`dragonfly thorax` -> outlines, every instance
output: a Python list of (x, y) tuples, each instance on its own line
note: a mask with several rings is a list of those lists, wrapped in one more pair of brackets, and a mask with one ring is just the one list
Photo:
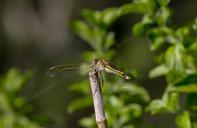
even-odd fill
[(95, 59), (93, 62), (93, 67), (100, 71), (106, 70), (105, 69), (104, 59)]

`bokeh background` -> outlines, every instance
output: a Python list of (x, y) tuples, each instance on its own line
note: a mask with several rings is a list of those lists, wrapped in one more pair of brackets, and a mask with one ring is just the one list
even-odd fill
[[(101, 10), (113, 6), (118, 6), (131, 1), (129, 0), (85, 0), (81, 1), (73, 0), (1, 0), (0, 3), (0, 74), (6, 73), (10, 68), (15, 67), (19, 68), (21, 70), (32, 70), (34, 74), (28, 83), (24, 88), (21, 93), (36, 109), (35, 113), (39, 113), (50, 117), (55, 121), (48, 127), (53, 128), (73, 128), (78, 127), (77, 122), (80, 117), (86, 115), (94, 109), (92, 108), (82, 111), (78, 111), (72, 114), (67, 113), (66, 108), (69, 102), (78, 95), (68, 90), (68, 86), (77, 80), (78, 78), (77, 74), (71, 73), (65, 74), (65, 77), (50, 77), (47, 74), (48, 69), (53, 65), (64, 64), (77, 64), (82, 61), (81, 57), (82, 53), (92, 49), (88, 44), (73, 33), (69, 27), (69, 22), (75, 19), (81, 19), (80, 14), (82, 9), (86, 8), (96, 10)], [(147, 40), (138, 38), (132, 36), (132, 31), (131, 26), (141, 19), (141, 15), (130, 15), (121, 18), (112, 25), (110, 29), (115, 31), (118, 53), (112, 62), (119, 63), (123, 63), (125, 68), (128, 69), (136, 68), (142, 72), (144, 76), (143, 80), (139, 81), (139, 84), (145, 87), (149, 91), (152, 98), (160, 98), (165, 88), (165, 82), (164, 78), (148, 79), (147, 75), (149, 70), (156, 65), (154, 62), (154, 53), (150, 52)], [(174, 1), (173, 0), (170, 5), (173, 11), (172, 23), (175, 27), (183, 25), (190, 22), (196, 17), (197, 9), (197, 0), (192, 0), (188, 1), (184, 0)], [(165, 119), (173, 118), (168, 115), (163, 115), (159, 117), (146, 118), (145, 114), (145, 120), (161, 125), (164, 127), (174, 127), (173, 122), (166, 122)]]

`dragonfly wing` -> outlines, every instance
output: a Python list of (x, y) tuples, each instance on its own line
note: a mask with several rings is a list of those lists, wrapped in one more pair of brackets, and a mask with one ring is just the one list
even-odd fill
[(47, 74), (52, 77), (57, 76), (59, 76), (65, 73), (66, 71), (68, 75), (72, 69), (73, 70), (79, 69), (80, 65), (57, 65), (55, 66), (54, 66), (49, 69)]
[[(46, 75), (50, 76), (51, 77), (61, 77), (62, 75), (63, 80), (64, 78), (63, 84), (72, 83), (74, 79), (76, 81), (77, 81), (81, 79), (82, 78), (78, 76), (80, 75), (77, 75), (78, 70), (75, 69), (79, 69), (79, 65), (56, 65), (58, 66), (54, 66), (49, 69), (48, 70)], [(46, 93), (50, 91), (54, 88), (59, 85), (55, 81), (53, 84), (53, 82), (49, 84), (48, 85), (48, 86), (44, 88), (41, 89), (34, 94), (33, 94), (29, 100), (30, 101), (31, 101), (35, 99), (40, 97)], [(54, 79), (53, 81), (57, 80), (59, 82), (63, 81), (62, 80), (62, 79)]]

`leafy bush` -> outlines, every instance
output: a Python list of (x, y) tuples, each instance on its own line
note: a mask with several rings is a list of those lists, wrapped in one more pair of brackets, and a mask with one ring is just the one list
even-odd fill
[[(121, 78), (117, 78), (112, 80), (105, 76), (104, 77), (105, 84), (103, 88), (105, 108), (107, 117), (110, 127), (117, 128), (129, 128), (140, 127), (144, 124), (140, 121), (142, 114), (146, 111), (152, 114), (159, 114), (163, 112), (171, 113), (177, 115), (175, 120), (178, 127), (181, 128), (186, 128), (197, 127), (197, 123), (195, 119), (197, 110), (197, 73), (196, 69), (197, 49), (197, 19), (188, 25), (177, 28), (172, 27), (170, 23), (171, 10), (168, 6), (169, 0), (136, 0), (131, 3), (126, 4), (119, 7), (114, 7), (108, 8), (102, 11), (95, 11), (86, 9), (82, 11), (82, 16), (85, 20), (80, 20), (72, 21), (70, 25), (73, 31), (79, 35), (83, 39), (92, 47), (93, 51), (84, 52), (83, 57), (84, 61), (88, 62), (96, 58), (106, 58), (110, 60), (114, 58), (117, 51), (114, 50), (112, 46), (115, 45), (115, 34), (113, 31), (109, 31), (109, 27), (120, 17), (132, 13), (142, 14), (142, 20), (133, 26), (133, 34), (139, 37), (140, 36), (148, 39), (150, 43), (150, 50), (154, 52), (156, 51), (160, 51), (157, 56), (156, 59), (158, 66), (152, 69), (149, 74), (150, 78), (154, 78), (163, 75), (166, 77), (167, 85), (164, 93), (161, 99), (156, 99), (150, 100), (150, 97), (147, 91), (141, 86), (121, 80)], [(76, 99), (72, 102), (70, 104), (67, 111), (72, 112), (92, 105), (91, 95), (89, 89), (89, 84), (87, 80), (85, 80), (70, 87), (73, 90), (83, 94), (84, 97)], [(94, 119), (91, 114), (90, 117), (85, 117), (80, 120), (80, 124), (85, 127), (90, 128), (96, 127)], [(179, 96), (183, 93), (187, 94), (186, 103), (186, 107), (180, 106)], [(85, 68), (87, 64), (82, 62), (81, 67), (81, 73), (87, 73)], [(164, 50), (160, 50), (162, 46), (166, 46)]]
[(9, 71), (6, 75), (1, 77), (0, 80), (0, 128), (42, 128), (36, 120), (33, 121), (32, 117), (28, 116), (28, 114), (31, 114), (32, 110), (32, 108), (29, 103), (27, 103), (25, 99), (23, 97), (19, 96), (19, 92), (29, 79), (31, 75), (30, 71), (29, 73), (28, 71), (22, 74), (18, 69), (14, 68), (13, 68), (9, 70)]

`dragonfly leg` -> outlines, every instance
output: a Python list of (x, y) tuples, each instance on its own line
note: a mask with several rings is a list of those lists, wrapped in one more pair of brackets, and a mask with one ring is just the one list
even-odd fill
[(104, 80), (103, 82), (103, 77), (101, 72), (100, 70), (98, 74), (99, 82), (99, 88), (101, 91), (102, 93), (103, 86)]
[(99, 70), (98, 75), (99, 82), (98, 80), (99, 84), (98, 85), (100, 86), (97, 86), (94, 92), (94, 96), (95, 95), (97, 91), (101, 90), (101, 94), (102, 92), (103, 82), (103, 78), (101, 72)]
[(100, 71), (99, 76), (100, 85), (101, 93), (103, 88), (104, 82), (104, 81), (102, 73)]

